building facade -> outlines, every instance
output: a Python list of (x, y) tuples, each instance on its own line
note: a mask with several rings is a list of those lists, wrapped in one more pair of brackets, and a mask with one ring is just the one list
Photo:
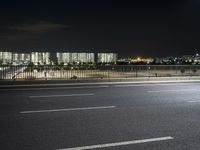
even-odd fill
[(31, 61), (30, 56), (30, 54), (28, 53), (12, 53), (12, 62), (18, 64), (26, 64), (30, 62)]
[(50, 64), (50, 53), (48, 52), (31, 52), (31, 62), (35, 64), (35, 65), (40, 64)]
[(0, 60), (2, 64), (5, 64), (12, 63), (12, 53), (10, 52), (0, 52)]
[(116, 63), (117, 61), (117, 56), (119, 56), (115, 53), (78, 53), (64, 52), (60, 53), (60, 52), (55, 53), (43, 52), (36, 52), (24, 53), (14, 52), (10, 52), (2, 51), (4, 52), (0, 52), (0, 63), (3, 64), (14, 64), (18, 65), (23, 64), (27, 64), (30, 62), (34, 63), (36, 65), (47, 65), (51, 63), (52, 61), (53, 63), (55, 62), (59, 64), (64, 63), (65, 65), (70, 64), (75, 64), (94, 63)]
[(118, 55), (115, 53), (98, 53), (97, 56), (97, 62), (100, 63), (116, 63), (118, 58)]
[(74, 63), (94, 63), (94, 53), (71, 53), (65, 52), (67, 53), (58, 53), (56, 54), (58, 61), (59, 64), (62, 63), (66, 64), (71, 63), (71, 64)]

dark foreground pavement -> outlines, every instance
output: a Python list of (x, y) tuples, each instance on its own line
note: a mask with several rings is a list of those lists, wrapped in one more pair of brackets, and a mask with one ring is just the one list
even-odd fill
[[(63, 87), (54, 87), (30, 88), (0, 89), (0, 149), (5, 150), (49, 150), (74, 148), (74, 150), (89, 149), (95, 149), (130, 150), (200, 150), (200, 83), (166, 83), (160, 84), (150, 84), (96, 85)], [(87, 148), (82, 146), (89, 146)]]

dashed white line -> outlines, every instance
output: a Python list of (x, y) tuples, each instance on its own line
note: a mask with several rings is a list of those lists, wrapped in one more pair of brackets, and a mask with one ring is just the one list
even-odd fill
[(169, 136), (165, 137), (161, 137), (155, 138), (145, 139), (139, 140), (127, 141), (115, 143), (100, 144), (96, 145), (86, 146), (78, 147), (70, 148), (56, 149), (59, 150), (84, 150), (102, 148), (113, 147), (122, 146), (134, 144), (148, 143), (150, 142), (163, 141), (175, 139), (173, 137)]
[(39, 113), (45, 113), (56, 112), (71, 111), (75, 111), (88, 110), (103, 109), (112, 109), (116, 107), (114, 106), (103, 106), (99, 107), (90, 107), (80, 108), (76, 108), (62, 109), (56, 109), (46, 110), (42, 110), (28, 111), (22, 111), (19, 113), (24, 114)]
[(33, 96), (29, 96), (29, 98), (45, 98), (58, 97), (72, 97), (85, 96), (92, 96), (95, 94), (93, 93), (89, 93), (85, 94), (75, 94), (61, 95), (41, 95)]

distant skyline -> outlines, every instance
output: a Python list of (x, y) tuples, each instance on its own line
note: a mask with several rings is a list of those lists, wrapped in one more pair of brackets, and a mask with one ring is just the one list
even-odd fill
[(130, 1), (106, 0), (96, 1), (92, 0), (56, 1), (52, 2), (42, 1), (19, 1), (13, 0), (0, 2), (0, 16), (1, 20), (0, 29), (0, 49), (7, 49), (11, 51), (20, 50), (44, 50), (54, 52), (58, 51), (95, 52), (114, 52), (123, 57), (130, 57), (141, 56), (152, 57), (175, 56), (181, 55), (194, 54), (196, 49), (200, 49), (200, 1), (196, 0), (174, 0), (162, 1), (148, 0), (129, 2)]

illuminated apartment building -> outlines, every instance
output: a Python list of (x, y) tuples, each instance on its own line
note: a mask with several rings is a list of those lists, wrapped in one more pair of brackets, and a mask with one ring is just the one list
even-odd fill
[(27, 63), (31, 61), (30, 56), (30, 54), (28, 53), (12, 53), (12, 62), (14, 62), (18, 64), (23, 63)]
[(98, 63), (116, 63), (117, 59), (117, 54), (115, 53), (98, 53), (97, 56), (98, 57), (97, 60)]
[(94, 63), (94, 53), (58, 53), (56, 54), (58, 61), (58, 63), (65, 63), (63, 64), (70, 63)]
[(12, 53), (10, 52), (0, 52), (0, 60), (3, 64), (7, 64), (12, 62)]
[(48, 52), (31, 52), (31, 62), (32, 62), (37, 65), (38, 64), (50, 64), (50, 53)]

